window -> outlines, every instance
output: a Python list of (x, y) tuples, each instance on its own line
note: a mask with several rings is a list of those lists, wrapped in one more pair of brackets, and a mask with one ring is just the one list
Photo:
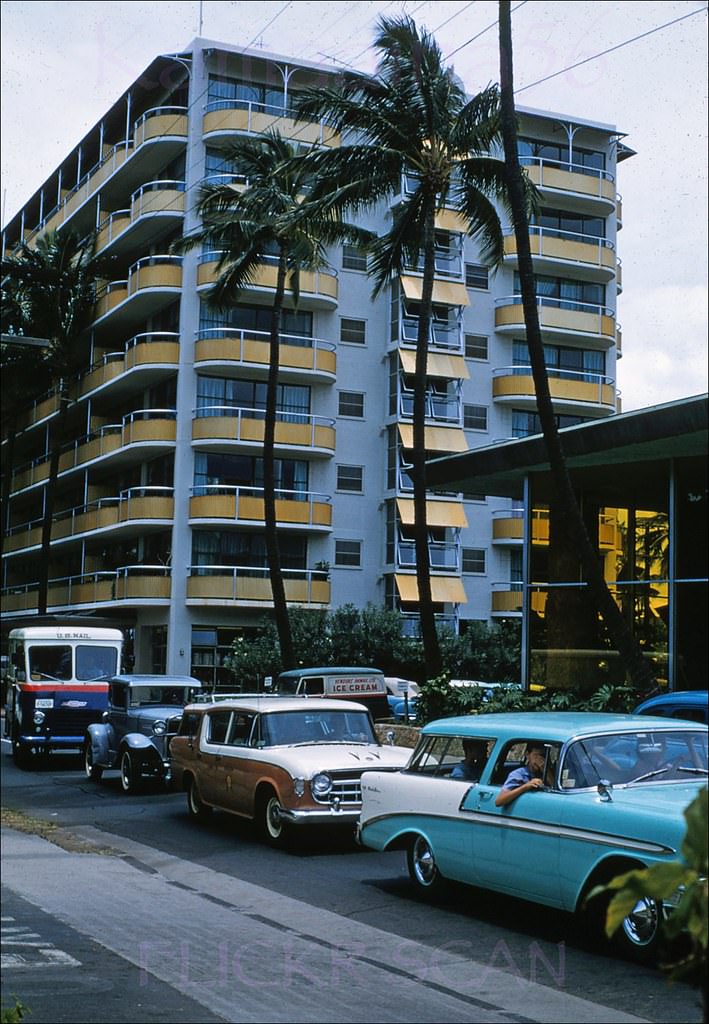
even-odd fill
[(487, 290), (489, 286), (488, 277), (488, 268), (482, 265), (466, 263), (465, 267), (466, 285), (467, 288)]
[(486, 549), (468, 548), (462, 547), (462, 569), (463, 573), (474, 574), (486, 574)]
[(342, 254), (342, 268), (346, 269), (366, 272), (367, 268), (367, 253), (354, 245), (344, 244)]
[(364, 418), (364, 393), (341, 391), (338, 397), (338, 415), (357, 418)]
[[(542, 433), (541, 423), (537, 413), (512, 409), (512, 436), (519, 438)], [(577, 425), (586, 421), (586, 417), (570, 415), (557, 415), (555, 418), (558, 430)]]
[(488, 430), (488, 412), (487, 407), (478, 405), (470, 405), (466, 404), (463, 406), (464, 422), (463, 424), (465, 429), (478, 430)]
[(338, 465), (337, 470), (337, 490), (344, 491), (363, 493), (363, 468), (359, 466)]
[[(553, 306), (564, 309), (574, 310), (579, 308), (583, 311), (585, 304), (605, 306), (605, 285), (571, 279), (553, 277), (546, 275), (535, 275), (535, 282), (537, 294), (541, 305)], [(519, 274), (515, 271), (514, 280), (514, 295), (521, 295), (521, 286)], [(579, 303), (583, 304), (580, 308)]]
[(353, 344), (365, 344), (366, 340), (366, 321), (357, 319), (347, 318), (340, 318), (340, 341), (344, 343)]
[(481, 336), (465, 333), (465, 354), (466, 358), (488, 360), (488, 337)]
[(339, 540), (335, 540), (335, 565), (342, 567), (361, 567), (361, 541)]
[(208, 742), (212, 743), (223, 744), (225, 741), (231, 713), (230, 711), (218, 711), (208, 716)]

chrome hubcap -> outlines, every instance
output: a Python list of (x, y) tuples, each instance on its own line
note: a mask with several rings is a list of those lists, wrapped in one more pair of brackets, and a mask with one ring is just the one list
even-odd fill
[(623, 921), (623, 929), (627, 937), (634, 945), (643, 946), (652, 942), (656, 934), (659, 922), (657, 905), (654, 900), (642, 899), (635, 906), (631, 912)]
[(434, 858), (431, 850), (426, 841), (422, 839), (417, 839), (414, 850), (414, 865), (416, 874), (418, 879), (421, 884), (427, 886), (431, 884), (435, 878), (436, 874), (436, 867)]

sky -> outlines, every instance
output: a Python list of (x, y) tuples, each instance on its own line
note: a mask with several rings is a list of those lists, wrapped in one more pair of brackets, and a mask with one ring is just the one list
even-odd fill
[[(518, 104), (615, 125), (637, 155), (620, 165), (617, 186), (623, 198), (623, 228), (617, 245), (623, 269), (623, 292), (618, 299), (618, 320), (623, 330), (623, 356), (616, 373), (624, 411), (707, 391), (707, 2), (636, 2), (512, 0), (516, 99)], [(471, 93), (499, 79), (496, 1), (371, 2), (367, 0), (211, 0), (183, 2), (95, 2), (2, 0), (1, 74), (2, 94), (2, 219), (5, 224), (157, 54), (181, 51), (196, 35), (327, 64), (351, 65), (368, 72), (376, 64), (371, 42), (377, 17), (405, 13), (433, 32), (447, 60)]]

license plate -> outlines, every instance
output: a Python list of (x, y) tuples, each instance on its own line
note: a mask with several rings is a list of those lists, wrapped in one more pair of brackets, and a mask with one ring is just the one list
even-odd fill
[(43, 709), (53, 708), (54, 704), (53, 698), (40, 698), (35, 700), (35, 707), (38, 708), (45, 708)]

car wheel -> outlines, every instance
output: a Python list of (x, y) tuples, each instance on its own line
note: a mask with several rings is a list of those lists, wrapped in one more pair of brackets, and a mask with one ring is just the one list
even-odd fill
[(660, 926), (663, 914), (662, 905), (656, 901), (645, 897), (639, 900), (610, 939), (606, 936), (605, 926), (608, 906), (613, 896), (613, 892), (606, 892), (598, 895), (591, 900), (583, 916), (583, 920), (592, 939), (603, 946), (610, 946), (613, 951), (625, 959), (640, 964), (651, 964), (656, 960), (660, 938)]
[(199, 796), (196, 782), (194, 778), (191, 778), (187, 790), (187, 797), (188, 811), (191, 817), (199, 819), (205, 819), (211, 812), (212, 808), (204, 803)]
[(287, 833), (287, 825), (283, 817), (281, 806), (274, 791), (270, 790), (261, 797), (259, 804), (258, 823), (261, 834), (266, 841), (273, 845), (279, 845), (283, 843)]
[(135, 794), (139, 792), (141, 788), (141, 776), (140, 767), (131, 753), (126, 750), (122, 755), (120, 763), (120, 774), (121, 786), (124, 792), (128, 794)]
[(85, 745), (84, 750), (84, 766), (86, 777), (93, 781), (100, 781), (103, 774), (103, 767), (94, 763), (92, 745), (89, 740)]
[(611, 944), (620, 955), (637, 963), (652, 963), (656, 958), (658, 949), (662, 916), (662, 905), (656, 901), (643, 896), (636, 904), (631, 913), (626, 916), (618, 929), (611, 939)]
[(407, 864), (410, 878), (418, 889), (428, 895), (438, 892), (443, 888), (444, 880), (438, 868), (433, 851), (429, 843), (424, 837), (419, 835), (413, 839), (407, 850)]

